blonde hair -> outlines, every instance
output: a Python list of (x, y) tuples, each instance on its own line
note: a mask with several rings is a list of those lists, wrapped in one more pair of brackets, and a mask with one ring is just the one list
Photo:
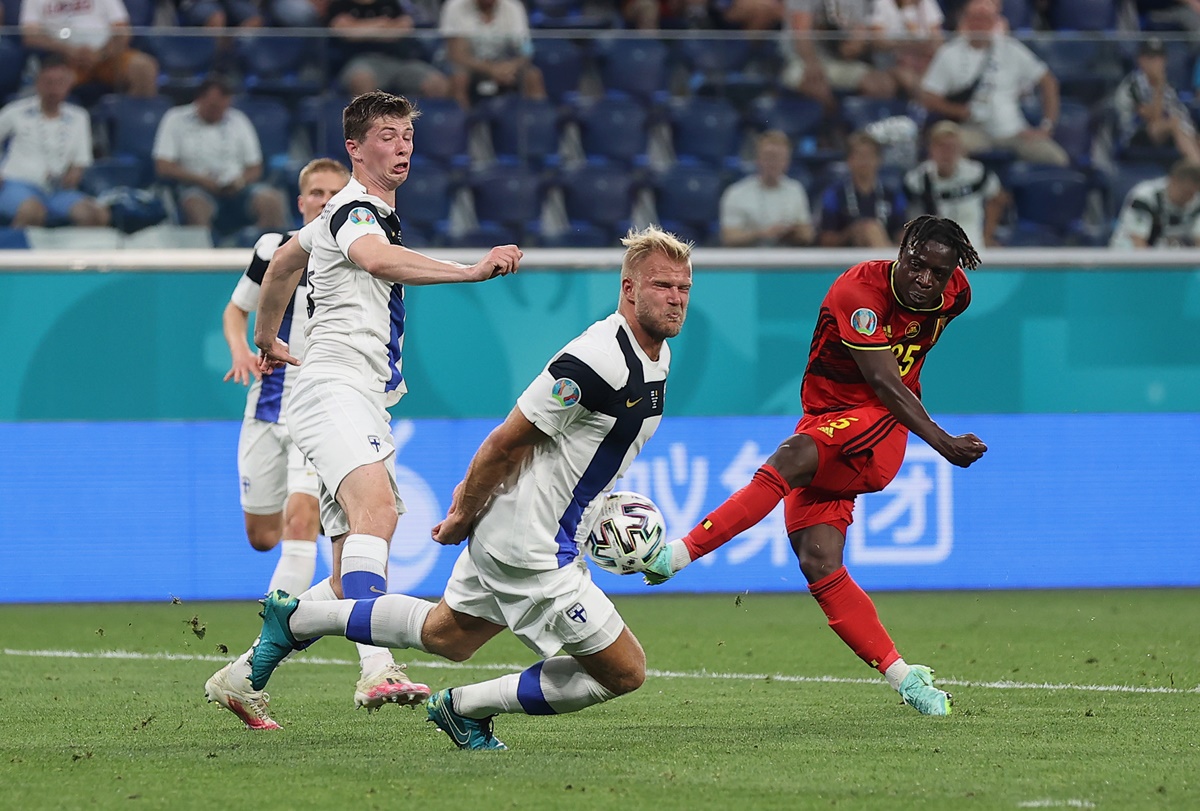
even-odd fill
[(663, 230), (656, 225), (652, 224), (641, 230), (630, 229), (625, 237), (621, 239), (621, 243), (626, 249), (622, 262), (621, 279), (633, 277), (642, 261), (654, 253), (660, 253), (671, 261), (690, 264), (693, 243), (681, 240), (673, 234)]
[(763, 131), (758, 137), (756, 143), (756, 147), (772, 144), (781, 146), (790, 153), (791, 147), (791, 142), (786, 133), (781, 130), (775, 129)]
[(343, 177), (348, 181), (350, 174), (349, 170), (339, 161), (329, 158), (318, 158), (311, 161), (303, 167), (299, 174), (298, 181), (298, 185), (302, 190), (309, 177), (318, 172), (327, 171), (337, 173)]

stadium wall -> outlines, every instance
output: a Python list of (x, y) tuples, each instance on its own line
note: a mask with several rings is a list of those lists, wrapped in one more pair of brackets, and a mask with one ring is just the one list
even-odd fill
[[(925, 373), (926, 401), (951, 431), (975, 431), (991, 445), (987, 458), (969, 471), (952, 468), (915, 439), (902, 473), (886, 492), (861, 498), (848, 541), (847, 560), (864, 586), (874, 589), (1200, 586), (1200, 471), (1192, 458), (1200, 444), (1200, 366), (1188, 340), (1200, 326), (1200, 263), (1108, 266), (1099, 259), (1043, 253), (1024, 259), (1014, 250), (974, 275), (975, 304), (939, 345)], [(195, 254), (116, 260), (93, 256), (71, 261), (21, 254), (25, 267), (0, 272), (0, 550), (0, 602), (249, 598), (263, 590), (275, 557), (251, 552), (243, 537), (234, 455), (244, 390), (219, 382), (228, 362), (218, 321), (245, 252), (211, 252), (206, 266), (168, 272), (162, 268), (198, 262)], [(458, 550), (439, 548), (427, 539), (474, 449), (553, 350), (614, 306), (616, 253), (573, 252), (515, 278), (481, 286), (411, 290), (412, 329), (405, 362), (413, 391), (395, 411), (399, 479), (409, 508), (394, 541), (390, 588), (430, 595), (439, 593)], [(676, 347), (666, 420), (622, 486), (652, 495), (677, 535), (745, 481), (795, 421), (797, 388), (817, 306), (831, 279), (854, 257), (700, 253), (690, 320)], [(666, 587), (686, 591), (787, 591), (803, 589), (778, 513)], [(639, 579), (598, 575), (615, 594), (643, 590)], [(318, 569), (327, 572), (327, 546)]]

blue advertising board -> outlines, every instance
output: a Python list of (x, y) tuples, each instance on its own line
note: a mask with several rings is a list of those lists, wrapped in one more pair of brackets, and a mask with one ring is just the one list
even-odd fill
[[(974, 431), (991, 446), (983, 460), (969, 469), (953, 468), (914, 437), (902, 472), (886, 491), (861, 497), (847, 539), (846, 562), (866, 589), (976, 589), (1200, 585), (1200, 468), (1193, 457), (1200, 446), (1200, 415), (1192, 414), (951, 415), (940, 420), (952, 432)], [(235, 463), (238, 423), (231, 422), (0, 423), (0, 602), (30, 602), (252, 598), (264, 590), (277, 553), (255, 553), (244, 539)], [(791, 433), (793, 420), (783, 417), (669, 417), (618, 486), (647, 494), (661, 507), (672, 538), (683, 533), (747, 480), (780, 440)], [(408, 508), (393, 539), (388, 588), (431, 597), (440, 593), (459, 549), (440, 547), (429, 540), (429, 528), (440, 519), (470, 458), (495, 419), (395, 421), (398, 482)], [(806, 588), (787, 541), (781, 508), (757, 526), (682, 573), (662, 591), (798, 591)], [(611, 594), (646, 591), (640, 578), (596, 574), (598, 582)], [(323, 542), (318, 571), (328, 572), (328, 542)]]

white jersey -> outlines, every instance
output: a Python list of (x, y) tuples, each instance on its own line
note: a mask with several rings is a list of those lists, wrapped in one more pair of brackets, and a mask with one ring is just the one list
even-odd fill
[(623, 315), (615, 312), (566, 345), (521, 395), (516, 404), (522, 414), (551, 438), (537, 445), (511, 488), (499, 492), (477, 523), (471, 540), (500, 562), (523, 569), (550, 570), (569, 565), (580, 555), (579, 544), (587, 537), (605, 492), (609, 492), (660, 424), (671, 352), (664, 344), (658, 361), (650, 360), (635, 339)]
[[(286, 406), (298, 369), (286, 365), (255, 381), (249, 389), (244, 416), (262, 421), (283, 424)], [(270, 260), (276, 249), (291, 236), (278, 233), (266, 233), (257, 241), (251, 261), (235, 288), (230, 301), (245, 312), (256, 312), (259, 302), (262, 280)], [(280, 339), (288, 343), (291, 354), (298, 358), (303, 358), (305, 341), (304, 334), (307, 317), (307, 274), (303, 275), (284, 314), (278, 334)]]
[(910, 206), (909, 217), (914, 216), (914, 208), (923, 213), (950, 219), (958, 223), (974, 246), (981, 249), (984, 245), (985, 204), (1001, 193), (1002, 187), (996, 174), (977, 161), (963, 157), (949, 177), (941, 177), (933, 160), (925, 161), (904, 176), (904, 189)]
[(1200, 244), (1200, 194), (1195, 195), (1181, 207), (1171, 202), (1166, 193), (1168, 178), (1162, 177), (1141, 182), (1132, 188), (1125, 199), (1110, 241), (1110, 247), (1128, 248), (1133, 247), (1132, 236), (1146, 241), (1150, 247), (1175, 247)]
[(301, 247), (311, 254), (308, 266), (308, 314), (306, 354), (300, 374), (346, 381), (366, 391), (385, 394), (385, 406), (394, 405), (407, 390), (401, 372), (405, 314), (403, 285), (376, 279), (349, 259), (348, 252), (355, 239), (368, 234), (378, 234), (396, 246), (401, 244), (400, 220), (392, 207), (369, 193), (361, 183), (354, 178), (326, 204), (321, 215), (298, 233)]

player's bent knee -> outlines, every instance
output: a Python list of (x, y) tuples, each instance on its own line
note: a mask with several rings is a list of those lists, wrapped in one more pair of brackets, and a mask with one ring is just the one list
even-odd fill
[(781, 444), (767, 461), (792, 488), (803, 487), (810, 483), (816, 472), (819, 459), (816, 444), (809, 435), (795, 434)]

